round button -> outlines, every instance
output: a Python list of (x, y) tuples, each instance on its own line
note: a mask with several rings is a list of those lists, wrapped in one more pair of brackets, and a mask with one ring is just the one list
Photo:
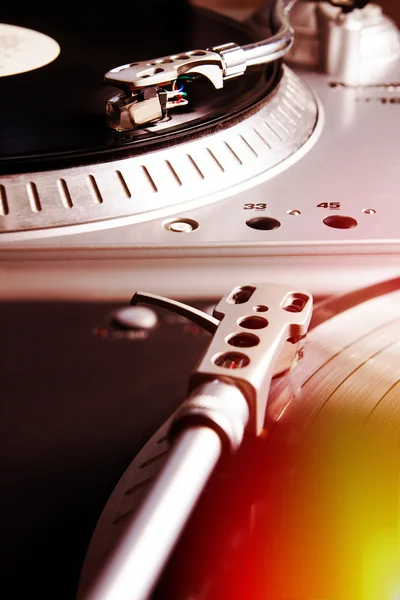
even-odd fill
[(163, 224), (164, 228), (165, 228), (169, 231), (176, 233), (189, 233), (196, 230), (199, 226), (198, 222), (192, 219), (181, 218), (183, 219), (177, 219), (172, 221), (168, 221)]
[(175, 222), (170, 224), (169, 229), (171, 231), (179, 233), (186, 233), (190, 232), (194, 229), (193, 228), (189, 223), (183, 222)]
[(278, 220), (271, 217), (257, 217), (259, 218), (254, 218), (250, 220), (246, 221), (247, 226), (254, 229), (259, 230), (273, 230), (278, 228), (282, 225)]
[(153, 328), (156, 324), (158, 319), (156, 313), (151, 309), (147, 307), (137, 306), (128, 306), (117, 310), (113, 316), (113, 321), (120, 326), (127, 329), (144, 329), (148, 330)]
[(332, 228), (341, 229), (351, 229), (357, 227), (358, 223), (354, 218), (347, 216), (336, 215), (332, 215), (325, 218), (323, 221), (324, 224)]

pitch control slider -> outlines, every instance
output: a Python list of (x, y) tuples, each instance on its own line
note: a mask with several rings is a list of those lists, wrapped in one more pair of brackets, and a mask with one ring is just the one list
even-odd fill
[(94, 584), (82, 600), (147, 600), (188, 518), (222, 453), (228, 453), (239, 449), (248, 426), (256, 436), (262, 432), (270, 384), (273, 376), (284, 372), (295, 365), (303, 355), (304, 338), (310, 322), (312, 311), (312, 299), (310, 293), (294, 291), (280, 285), (252, 284), (234, 289), (217, 304), (212, 317), (186, 305), (150, 294), (138, 293), (133, 296), (131, 303), (145, 302), (169, 309), (192, 320), (214, 334), (198, 367), (190, 378), (188, 398), (177, 412), (170, 431), (171, 451), (164, 467), (133, 521)]

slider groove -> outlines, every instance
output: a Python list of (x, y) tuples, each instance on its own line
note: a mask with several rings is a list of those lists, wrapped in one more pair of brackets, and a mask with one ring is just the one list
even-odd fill
[(294, 107), (292, 103), (291, 103), (285, 98), (283, 98), (282, 103), (286, 105), (286, 106), (297, 118), (301, 118), (302, 114), (301, 112)]
[(165, 162), (167, 165), (170, 171), (174, 177), (178, 185), (182, 186), (182, 182), (179, 176), (176, 171), (168, 159)]
[(7, 197), (6, 190), (4, 185), (0, 184), (0, 216), (7, 216), (9, 213), (9, 209)]
[(221, 172), (225, 172), (225, 170), (224, 168), (220, 162), (216, 157), (212, 151), (208, 148), (207, 149), (207, 150), (210, 156), (217, 165), (219, 168)]
[(249, 149), (255, 157), (258, 157), (258, 153), (256, 151), (246, 139), (243, 135), (240, 135), (240, 137), (244, 143)]
[[(284, 111), (281, 106), (278, 108), (279, 113), (285, 118), (293, 125), (296, 126), (296, 122), (293, 118), (289, 113)], [(277, 116), (278, 120), (281, 120), (278, 118)]]
[(230, 152), (235, 158), (241, 166), (243, 164), (241, 159), (240, 158), (232, 148), (229, 144), (229, 143), (225, 141), (224, 143), (227, 148)]
[(122, 174), (119, 170), (116, 170), (115, 173), (120, 184), (127, 198), (131, 198), (131, 196), (132, 196), (128, 186)]
[(137, 491), (138, 490), (143, 488), (150, 484), (150, 482), (154, 480), (154, 476), (152, 476), (145, 479), (129, 488), (125, 491), (124, 495), (131, 495)]
[(263, 122), (266, 127), (272, 132), (279, 141), (283, 142), (283, 139), (277, 131), (265, 120)]
[(204, 179), (204, 175), (201, 170), (197, 163), (196, 163), (191, 155), (187, 154), (187, 156), (189, 160), (192, 164), (195, 169), (199, 175), (201, 179)]
[(73, 204), (70, 192), (69, 191), (66, 181), (63, 179), (58, 179), (57, 184), (61, 198), (62, 203), (65, 208), (69, 209), (73, 207)]
[(33, 182), (28, 182), (26, 185), (27, 192), (30, 205), (32, 212), (37, 213), (41, 212), (42, 209), (40, 200), (36, 184)]
[(149, 171), (146, 166), (142, 165), (141, 166), (142, 170), (151, 186), (153, 190), (153, 192), (158, 192), (158, 189)]
[(92, 190), (95, 201), (99, 204), (103, 204), (103, 199), (101, 194), (97, 183), (95, 177), (91, 174), (90, 174), (86, 177), (88, 178), (89, 184)]
[(290, 134), (290, 130), (288, 128), (282, 121), (275, 113), (272, 113), (271, 116), (282, 128), (287, 134)]
[(255, 133), (270, 150), (271, 148), (271, 146), (268, 142), (263, 136), (257, 129), (253, 128), (253, 130)]
[(168, 449), (152, 457), (146, 461), (141, 464), (139, 468), (142, 469), (148, 466), (157, 462), (169, 453), (169, 447)]

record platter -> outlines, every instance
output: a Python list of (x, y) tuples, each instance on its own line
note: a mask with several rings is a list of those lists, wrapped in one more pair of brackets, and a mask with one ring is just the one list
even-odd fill
[[(184, 0), (157, 0), (106, 7), (74, 0), (65, 5), (29, 4), (18, 0), (0, 6), (0, 388), (2, 596), (7, 599), (39, 597), (43, 600), (393, 600), (400, 598), (399, 461), (399, 251), (400, 59), (399, 6), (382, 0), (382, 7), (365, 0), (275, 0), (259, 6), (240, 21)], [(209, 440), (197, 451), (194, 441), (186, 456), (199, 456), (157, 527), (149, 516), (158, 482), (179, 480), (176, 446), (185, 434), (186, 428)], [(215, 380), (234, 426), (211, 404)], [(136, 548), (140, 561), (127, 570), (127, 559)], [(202, 400), (190, 398), (204, 385)], [(207, 459), (214, 465), (205, 475)]]

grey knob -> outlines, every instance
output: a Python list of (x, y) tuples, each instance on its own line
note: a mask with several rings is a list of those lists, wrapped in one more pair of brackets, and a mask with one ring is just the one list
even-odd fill
[(119, 325), (128, 329), (137, 329), (135, 330), (143, 329), (148, 330), (153, 328), (157, 323), (158, 318), (156, 312), (150, 308), (141, 306), (127, 306), (119, 309), (114, 313), (113, 318)]

